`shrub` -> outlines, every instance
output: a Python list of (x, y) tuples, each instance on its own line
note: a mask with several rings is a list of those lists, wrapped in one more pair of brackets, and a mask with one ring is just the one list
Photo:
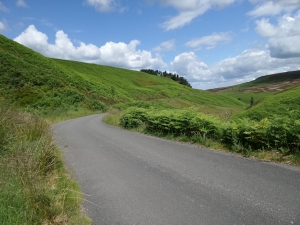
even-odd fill
[(136, 128), (141, 125), (142, 125), (143, 122), (147, 121), (147, 113), (146, 109), (140, 108), (129, 108), (120, 118), (120, 125), (125, 128), (128, 129)]
[(274, 116), (257, 121), (245, 118), (229, 122), (224, 122), (214, 117), (199, 113), (192, 109), (182, 110), (174, 109), (170, 110), (150, 108), (150, 109), (132, 107), (126, 110), (120, 118), (120, 125), (128, 129), (137, 128), (143, 124), (146, 132), (168, 136), (178, 137), (181, 136), (189, 137), (191, 141), (200, 140), (203, 142), (207, 139), (222, 142), (230, 149), (236, 152), (240, 152), (248, 156), (252, 151), (265, 150), (277, 150), (285, 154), (298, 154), (300, 145), (300, 120), (295, 120), (291, 117)]

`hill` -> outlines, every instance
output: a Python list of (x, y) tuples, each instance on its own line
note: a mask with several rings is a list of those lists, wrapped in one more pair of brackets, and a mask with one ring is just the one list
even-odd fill
[(234, 117), (239, 118), (250, 118), (256, 120), (260, 120), (267, 117), (275, 116), (279, 116), (292, 118), (296, 120), (300, 120), (300, 86), (298, 86), (293, 88), (273, 95), (266, 98), (257, 104), (250, 108), (246, 110), (241, 112)]
[(222, 95), (194, 89), (181, 85), (170, 79), (151, 75), (141, 72), (105, 66), (72, 61), (47, 58), (3, 36), (0, 36), (0, 90), (6, 100), (20, 107), (35, 110), (41, 114), (48, 114), (54, 111), (58, 112), (75, 111), (81, 109), (91, 111), (104, 111), (108, 106), (113, 105), (127, 103), (133, 103), (137, 101), (146, 101), (152, 104), (164, 105), (164, 107), (179, 108), (183, 108), (193, 106), (199, 107), (200, 111), (220, 116), (237, 112), (243, 108), (245, 105), (236, 99)]
[(208, 91), (222, 94), (236, 98), (249, 105), (251, 97), (253, 97), (255, 101), (259, 101), (263, 99), (276, 93), (278, 93), (300, 85), (300, 71), (291, 71), (287, 72), (269, 75), (263, 76), (256, 79), (250, 82), (245, 83), (238, 85), (228, 87), (212, 89)]

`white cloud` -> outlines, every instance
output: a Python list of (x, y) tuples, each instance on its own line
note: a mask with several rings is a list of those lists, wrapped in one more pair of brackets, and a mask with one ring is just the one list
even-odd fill
[(0, 1), (0, 11), (7, 12), (10, 10)]
[(206, 64), (199, 59), (194, 52), (186, 52), (181, 54), (180, 54), (174, 58), (173, 62), (171, 62), (171, 70), (176, 72), (177, 73), (181, 76), (183, 76), (190, 81), (206, 81), (210, 79), (211, 72)]
[(94, 7), (97, 10), (101, 12), (106, 12), (113, 11), (117, 5), (118, 4), (114, 1), (116, 0), (87, 0), (86, 2), (90, 5)]
[(205, 89), (228, 86), (250, 81), (260, 76), (274, 73), (295, 70), (300, 70), (299, 58), (282, 59), (272, 58), (269, 51), (253, 50), (247, 50), (235, 57), (223, 60), (211, 66), (207, 65), (198, 58), (193, 52), (183, 53), (175, 57), (174, 61), (171, 64), (173, 71), (177, 72), (181, 76), (185, 76), (194, 88)]
[(82, 61), (87, 62), (109, 65), (131, 69), (154, 68), (162, 68), (167, 67), (159, 57), (153, 58), (150, 52), (142, 50), (137, 50), (137, 45), (139, 45), (139, 41), (135, 40), (132, 41), (128, 44), (122, 42), (116, 43), (112, 42), (108, 42), (104, 45), (100, 47), (92, 44), (86, 44), (82, 42), (79, 42), (79, 46), (75, 46), (67, 35), (62, 31), (58, 31), (56, 34), (55, 44), (49, 44), (47, 35), (37, 30), (34, 25), (30, 25), (27, 29), (18, 36), (14, 40), (48, 57)]
[(256, 21), (256, 30), (261, 36), (266, 37), (271, 37), (275, 36), (279, 34), (279, 30), (273, 26), (273, 25), (269, 23), (269, 19), (261, 19), (263, 20)]
[(0, 21), (0, 31), (1, 33), (5, 31), (7, 28), (5, 24), (5, 20), (4, 22)]
[(211, 49), (215, 48), (218, 44), (230, 42), (232, 40), (232, 36), (231, 34), (227, 32), (228, 33), (214, 33), (211, 35), (193, 39), (186, 43), (185, 45), (192, 48), (202, 48), (202, 46), (206, 46), (206, 49)]
[(105, 64), (131, 69), (154, 68), (162, 68), (167, 66), (160, 58), (152, 58), (150, 51), (140, 50), (135, 49), (141, 43), (137, 40), (133, 40), (128, 44), (121, 42), (117, 43), (111, 42), (106, 43), (105, 45), (100, 47), (101, 54), (101, 58), (100, 63)]
[(295, 10), (300, 7), (300, 1), (298, 0), (268, 0), (270, 1), (264, 0), (249, 0), (251, 3), (256, 4), (257, 4), (255, 8), (255, 9), (248, 13), (250, 16), (257, 17), (269, 15), (277, 15), (281, 13), (282, 12), (291, 12), (294, 10)]
[(27, 7), (27, 5), (24, 0), (17, 0), (17, 3), (16, 3), (18, 7)]
[(256, 30), (261, 36), (269, 38), (267, 47), (270, 51), (271, 57), (283, 58), (296, 57), (300, 57), (300, 10), (293, 16), (293, 17), (289, 15), (285, 15), (278, 19), (277, 24), (274, 25), (270, 23), (268, 19), (263, 19), (256, 21)]
[(159, 2), (164, 6), (167, 6), (175, 8), (179, 13), (178, 15), (171, 18), (162, 24), (163, 29), (167, 31), (175, 29), (186, 25), (190, 23), (192, 20), (201, 15), (210, 9), (214, 7), (225, 7), (235, 2), (237, 0), (209, 0), (211, 1), (205, 0), (184, 0), (186, 1), (178, 0), (156, 0)]
[(163, 42), (158, 46), (156, 46), (153, 50), (153, 51), (158, 52), (166, 52), (171, 51), (175, 49), (175, 41), (176, 43), (175, 39), (174, 39), (167, 41)]
[(190, 11), (180, 12), (178, 16), (173, 17), (161, 25), (162, 28), (167, 31), (175, 29), (183, 26), (190, 23), (193, 19), (204, 13), (204, 12), (208, 10), (208, 6), (204, 6), (206, 7), (202, 7), (195, 11)]

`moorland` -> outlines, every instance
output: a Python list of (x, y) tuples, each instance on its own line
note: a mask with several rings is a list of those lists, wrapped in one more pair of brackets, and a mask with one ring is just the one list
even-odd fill
[(296, 165), (300, 165), (300, 70), (291, 72), (264, 76), (250, 82), (234, 86), (205, 91), (191, 88), (167, 77), (113, 67), (66, 60), (48, 58), (0, 35), (0, 148), (0, 224), (89, 224), (90, 220), (83, 215), (80, 206), (82, 198), (78, 184), (73, 180), (65, 167), (61, 152), (54, 143), (51, 133), (51, 124), (64, 120), (92, 114), (106, 112), (105, 122), (131, 130), (174, 140), (188, 142), (263, 160), (269, 160)]

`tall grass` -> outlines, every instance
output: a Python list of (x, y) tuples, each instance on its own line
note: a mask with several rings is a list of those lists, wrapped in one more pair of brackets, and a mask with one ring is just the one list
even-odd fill
[(38, 117), (19, 110), (1, 106), (0, 109), (0, 224), (89, 224), (89, 220), (82, 214), (80, 206), (82, 197), (77, 183), (70, 178), (64, 167), (60, 152), (56, 147), (52, 139), (50, 127), (45, 121)]

